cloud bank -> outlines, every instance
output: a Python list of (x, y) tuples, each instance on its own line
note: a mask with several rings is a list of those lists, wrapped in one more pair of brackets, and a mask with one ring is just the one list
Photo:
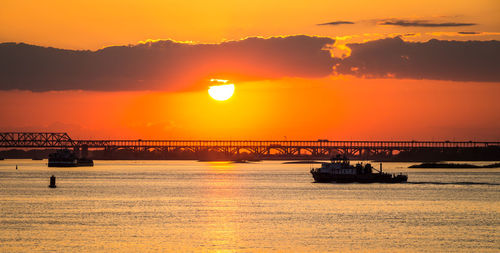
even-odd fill
[(335, 71), (340, 74), (346, 74), (370, 78), (382, 78), (386, 77), (416, 79), (426, 79), (460, 81), (471, 81), (500, 82), (500, 41), (445, 41), (432, 39), (426, 42), (405, 42), (399, 37), (395, 37), (362, 43), (346, 44), (352, 50), (350, 56), (344, 59), (335, 67)]
[(317, 24), (319, 26), (326, 26), (328, 25), (333, 26), (337, 25), (350, 24), (355, 24), (354, 22), (348, 21), (334, 21), (332, 22)]
[(15, 89), (37, 91), (64, 90), (98, 90), (103, 91), (136, 90), (168, 90), (205, 89), (210, 78), (229, 79), (233, 81), (265, 80), (289, 77), (296, 78), (319, 78), (337, 74), (352, 75), (364, 78), (394, 78), (466, 81), (500, 82), (500, 41), (456, 41), (432, 40), (425, 42), (407, 42), (398, 37), (360, 43), (347, 44), (351, 52), (350, 56), (342, 59), (333, 57), (328, 50), (335, 41), (331, 38), (306, 36), (301, 36), (262, 38), (253, 38), (216, 44), (188, 44), (169, 40), (150, 42), (129, 46), (114, 46), (95, 51), (83, 51), (48, 48), (24, 44), (10, 43), (0, 44), (0, 90), (10, 90)]
[(287, 36), (289, 37), (253, 38), (216, 44), (191, 44), (175, 42), (170, 40), (151, 42), (130, 46), (114, 46), (95, 51), (79, 51), (40, 47), (31, 45), (11, 43), (0, 44), (0, 90), (18, 89), (38, 91), (61, 90), (172, 90), (199, 88), (206, 79), (217, 78), (236, 80), (249, 80), (270, 79), (286, 77), (294, 77), (309, 78), (330, 76), (334, 62), (329, 51), (323, 48), (327, 45), (335, 43), (334, 39), (323, 37), (299, 36)]
[(469, 35), (474, 35), (481, 34), (480, 32), (466, 31), (460, 31), (462, 32), (458, 32), (458, 34)]
[(411, 27), (456, 27), (471, 26), (478, 25), (474, 23), (470, 23), (448, 22), (434, 22), (427, 20), (414, 20), (394, 19), (391, 19), (387, 20), (381, 20), (376, 24), (381, 25), (390, 25), (394, 26)]

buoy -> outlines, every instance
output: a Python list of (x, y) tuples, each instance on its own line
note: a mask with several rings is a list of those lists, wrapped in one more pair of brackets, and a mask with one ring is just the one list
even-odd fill
[(49, 187), (52, 188), (56, 188), (56, 178), (53, 174), (50, 178), (50, 183)]

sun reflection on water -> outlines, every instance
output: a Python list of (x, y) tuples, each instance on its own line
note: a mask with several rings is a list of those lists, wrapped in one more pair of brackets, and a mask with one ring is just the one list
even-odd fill
[(206, 190), (203, 195), (204, 199), (205, 220), (202, 224), (202, 233), (208, 248), (211, 248), (217, 252), (234, 252), (237, 248), (239, 240), (238, 233), (237, 219), (239, 211), (238, 201), (237, 200), (240, 195), (238, 187), (239, 183), (239, 179), (235, 173), (235, 165), (231, 162), (218, 161), (218, 162), (208, 162), (208, 169)]

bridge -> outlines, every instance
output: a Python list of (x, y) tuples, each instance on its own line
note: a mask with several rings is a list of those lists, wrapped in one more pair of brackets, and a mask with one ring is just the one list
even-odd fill
[(288, 159), (309, 157), (320, 158), (328, 158), (337, 154), (355, 157), (391, 156), (395, 153), (421, 151), (460, 152), (471, 150), (478, 150), (492, 148), (500, 148), (500, 142), (452, 141), (340, 141), (318, 140), (313, 141), (293, 140), (286, 141), (270, 140), (150, 140), (83, 140), (71, 139), (67, 133), (3, 132), (0, 136), (0, 148), (70, 148), (76, 151), (89, 149), (109, 151), (109, 152), (123, 150), (132, 151), (174, 153), (184, 152), (199, 153), (209, 152), (222, 153), (231, 156), (243, 154), (247, 154), (260, 158), (273, 155)]

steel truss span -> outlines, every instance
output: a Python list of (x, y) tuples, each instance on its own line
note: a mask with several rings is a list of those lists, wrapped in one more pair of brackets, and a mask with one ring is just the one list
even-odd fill
[(43, 148), (68, 147), (73, 147), (77, 144), (71, 139), (67, 133), (51, 133), (29, 132), (2, 132), (0, 135), (0, 148), (25, 148), (29, 147), (34, 148)]
[(325, 157), (337, 154), (355, 156), (382, 154), (390, 155), (394, 152), (422, 150), (441, 150), (446, 151), (474, 149), (496, 148), (500, 147), (500, 142), (448, 141), (331, 141), (327, 140), (305, 141), (288, 141), (266, 140), (259, 141), (251, 140), (134, 140), (72, 140), (67, 133), (3, 132), (0, 136), (0, 148), (54, 148), (93, 149), (116, 150), (125, 149), (139, 151), (150, 151), (173, 152), (179, 151), (198, 152), (214, 151), (229, 154), (239, 154), (243, 152), (259, 156), (274, 154), (296, 157), (307, 155)]

